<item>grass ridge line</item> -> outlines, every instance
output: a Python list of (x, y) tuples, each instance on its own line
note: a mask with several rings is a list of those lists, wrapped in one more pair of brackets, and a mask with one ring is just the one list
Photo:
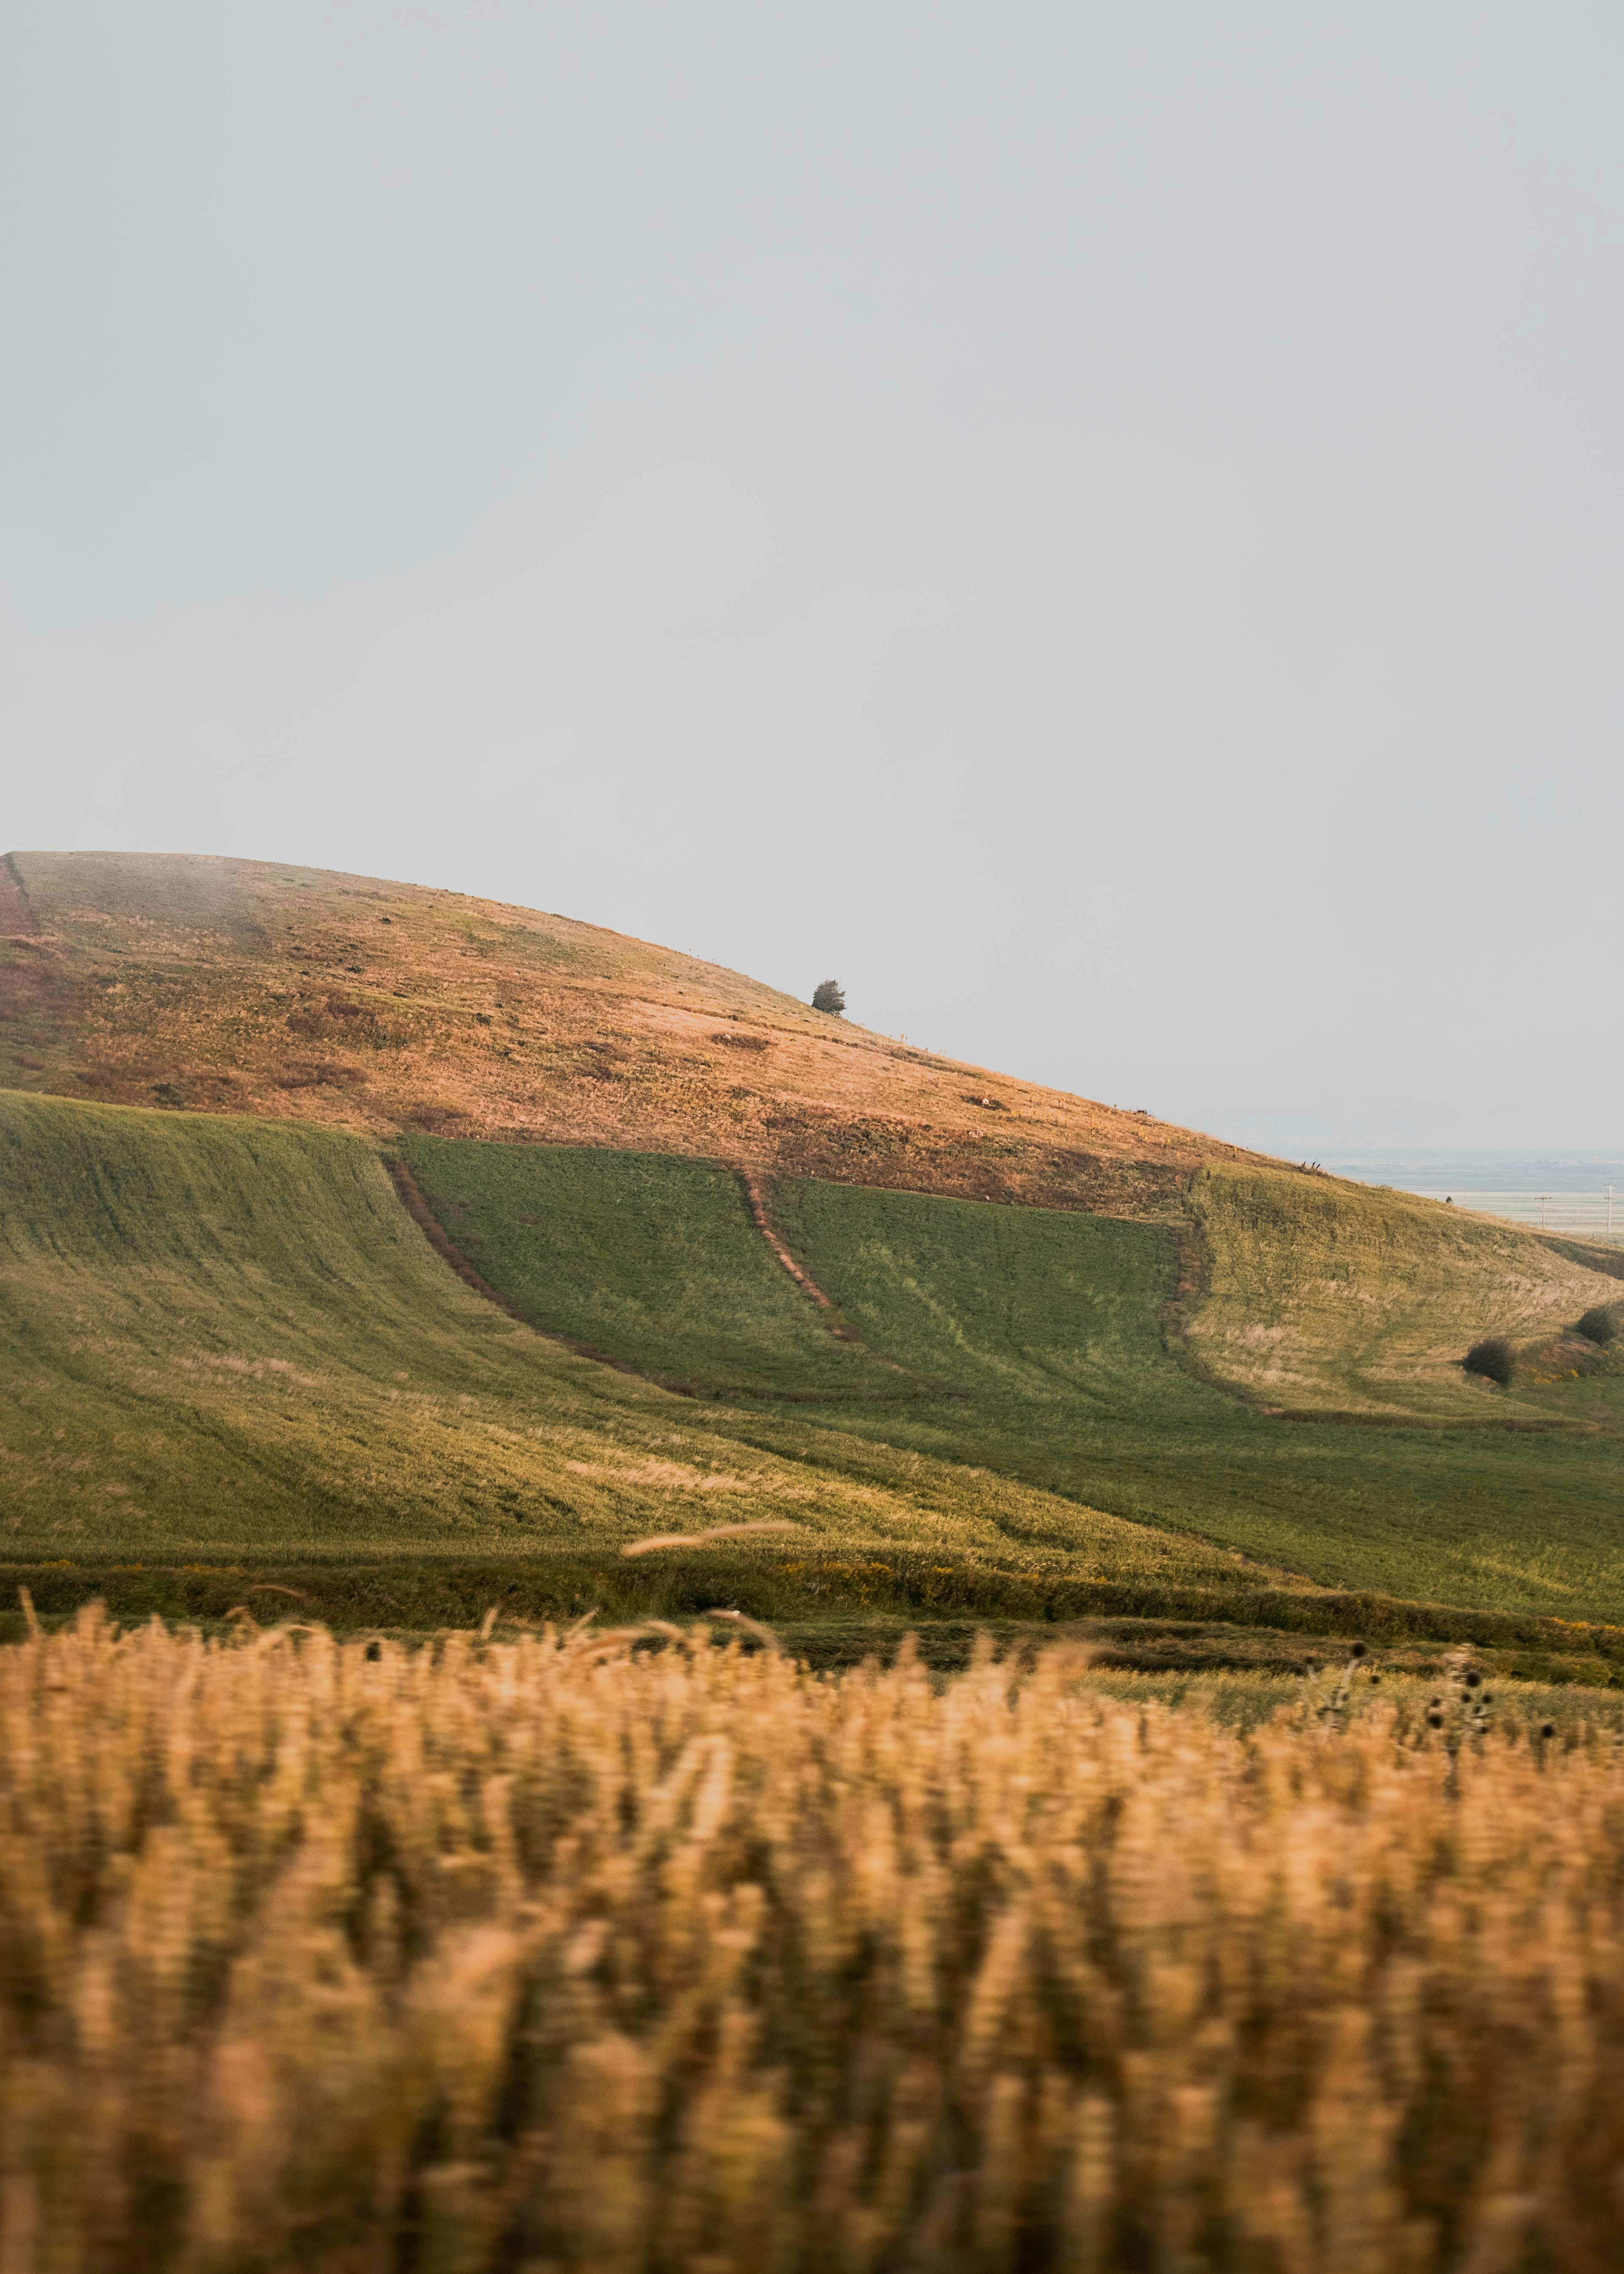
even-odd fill
[(829, 1330), (835, 1338), (861, 1351), (870, 1361), (910, 1379), (916, 1379), (906, 1367), (876, 1352), (863, 1343), (859, 1329), (844, 1317), (838, 1306), (795, 1256), (772, 1210), (769, 1181), (752, 1170), (741, 1164), (738, 1172), (752, 1219), (770, 1248), (786, 1272), (813, 1302), (828, 1314)]
[(460, 1250), (434, 1216), (409, 1167), (396, 1156), (384, 1155), (383, 1162), (403, 1206), (440, 1257), (465, 1284), (523, 1328), (569, 1350), (574, 1354), (634, 1376), (638, 1371), (628, 1362), (578, 1340), (539, 1328), (515, 1303), (491, 1284)]

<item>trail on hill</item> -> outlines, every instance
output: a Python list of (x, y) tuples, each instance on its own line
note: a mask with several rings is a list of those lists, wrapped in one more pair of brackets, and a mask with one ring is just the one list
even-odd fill
[(19, 872), (14, 856), (8, 855), (0, 864), (0, 932), (14, 936), (37, 937), (41, 929)]
[(436, 1217), (410, 1169), (398, 1158), (385, 1156), (385, 1166), (408, 1213), (425, 1235), (431, 1246), (462, 1282), (521, 1325), (561, 1344), (574, 1354), (635, 1376), (638, 1371), (626, 1361), (577, 1339), (537, 1327), (523, 1311), (485, 1278), (454, 1242)]
[(831, 1314), (831, 1331), (843, 1340), (856, 1341), (855, 1329), (839, 1321), (832, 1300), (795, 1258), (774, 1220), (763, 1179), (749, 1168), (741, 1167), (738, 1173), (753, 1222), (780, 1264), (813, 1302)]
[(741, 1167), (739, 1176), (754, 1223), (774, 1256), (807, 1296), (827, 1314), (830, 1331), (837, 1339), (862, 1350), (868, 1359), (893, 1373), (915, 1380), (910, 1369), (864, 1345), (857, 1329), (841, 1317), (832, 1299), (794, 1256), (775, 1219), (764, 1181), (750, 1169)]

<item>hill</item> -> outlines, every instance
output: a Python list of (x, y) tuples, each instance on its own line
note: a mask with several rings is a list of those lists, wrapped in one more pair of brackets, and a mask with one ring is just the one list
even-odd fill
[(374, 1148), (345, 1133), (237, 1118), (78, 1105), (0, 1092), (0, 1552), (18, 1556), (436, 1555), (611, 1548), (644, 1534), (788, 1517), (810, 1547), (875, 1542), (1019, 1565), (1208, 1582), (1254, 1585), (1234, 1558), (1003, 1480), (803, 1425), (778, 1452), (733, 1433), (728, 1414), (582, 1358), (508, 1318), (457, 1281), (402, 1208)]
[(12, 853), (0, 865), (0, 1086), (105, 1102), (255, 1113), (387, 1136), (404, 1129), (723, 1157), (784, 1174), (1142, 1216), (1177, 1209), (1183, 1185), (1202, 1162), (1255, 1157), (1201, 1134), (921, 1051), (823, 1013), (734, 972), (564, 917), (377, 879), (247, 861), (114, 854)]
[[(1417, 1285), (1432, 1250), (1395, 1260), (1389, 1284), (1369, 1235), (1357, 1248), (1315, 1178), (1279, 1174), (1260, 1197), (1200, 1190), (1257, 1172), (1212, 1169), (1198, 1181), (1218, 1324), (1199, 1353), (1233, 1331), (1247, 1360), (1237, 1280), (1255, 1273), (1263, 1317), (1287, 1322), (1256, 1348), (1290, 1351), (1305, 1373), (1297, 1414), (1284, 1414), (1192, 1364), (1166, 1321), (1182, 1269), (1177, 1226), (782, 1178), (771, 1193), (778, 1235), (832, 1307), (815, 1306), (756, 1232), (739, 1180), (718, 1164), (599, 1149), (498, 1145), (415, 1136), (399, 1147), (432, 1210), (463, 1254), (520, 1315), (690, 1393), (728, 1401), (731, 1433), (786, 1449), (805, 1421), (1013, 1480), (1121, 1517), (1214, 1540), (1328, 1585), (1479, 1606), (1624, 1617), (1624, 1540), (1617, 1506), (1624, 1365), (1576, 1384), (1507, 1392), (1447, 1371), (1433, 1382), (1424, 1353), (1497, 1297), (1498, 1227), (1468, 1225), (1455, 1278)], [(1534, 1246), (1545, 1299), (1577, 1316), (1592, 1281)], [(1396, 1314), (1391, 1365), (1374, 1367), (1387, 1345), (1368, 1316), (1383, 1295)], [(1330, 1251), (1345, 1274), (1346, 1306), (1320, 1297)], [(1259, 1264), (1233, 1231), (1237, 1224), (1270, 1242)]]
[[(906, 1050), (724, 970), (564, 919), (372, 880), (241, 862), (26, 854), (0, 863), (0, 1061), (21, 1088), (4, 1105), (3, 1540), (20, 1554), (537, 1555), (696, 1525), (698, 1494), (726, 1494), (730, 1517), (793, 1517), (832, 1544), (875, 1541), (990, 1571), (1002, 1558), (1169, 1585), (1235, 1586), (1238, 1554), (1331, 1586), (1516, 1612), (1624, 1615), (1617, 1488), (1624, 1367), (1568, 1339), (1578, 1317), (1618, 1293), (1605, 1257), (1422, 1201), (1270, 1163), (1184, 1131)], [(1486, 1333), (1543, 1354), (1506, 1389), (1465, 1376), (1461, 1354)], [(508, 1314), (447, 1274), (392, 1188), (384, 1157), (433, 1237)]]

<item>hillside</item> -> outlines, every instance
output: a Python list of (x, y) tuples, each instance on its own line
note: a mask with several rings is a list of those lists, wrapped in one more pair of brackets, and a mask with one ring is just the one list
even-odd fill
[[(1236, 1282), (1254, 1270), (1261, 1320), (1282, 1319), (1300, 1380), (1297, 1412), (1285, 1415), (1191, 1362), (1166, 1322), (1182, 1266), (1177, 1227), (804, 1179), (778, 1179), (771, 1196), (780, 1236), (834, 1309), (815, 1307), (757, 1234), (738, 1179), (716, 1164), (613, 1150), (500, 1145), (411, 1136), (400, 1148), (435, 1216), (480, 1273), (524, 1318), (692, 1393), (728, 1401), (730, 1434), (792, 1450), (807, 1423), (1058, 1494), (1083, 1507), (1215, 1540), (1329, 1585), (1482, 1607), (1624, 1618), (1624, 1536), (1618, 1523), (1624, 1364), (1585, 1382), (1506, 1392), (1447, 1370), (1433, 1381), (1426, 1351), (1503, 1295), (1492, 1226), (1466, 1226), (1465, 1263), (1450, 1280), (1420, 1232), (1385, 1281), (1370, 1231), (1382, 1224), (1381, 1195), (1372, 1195), (1363, 1250), (1318, 1218), (1345, 1188), (1280, 1172), (1270, 1179), (1267, 1269), (1231, 1230), (1257, 1224), (1259, 1207), (1204, 1205), (1220, 1332), (1243, 1314)], [(1528, 1242), (1532, 1261), (1552, 1266), (1542, 1295), (1571, 1319), (1592, 1299), (1590, 1274), (1565, 1285), (1554, 1259)], [(1381, 1326), (1370, 1319), (1379, 1295), (1391, 1305), (1395, 1357), (1383, 1367)], [(1342, 1307), (1321, 1292), (1332, 1258), (1345, 1276)]]
[(0, 1553), (18, 1556), (522, 1555), (553, 1547), (608, 1550), (643, 1534), (788, 1518), (808, 1547), (884, 1542), (951, 1557), (1234, 1585), (1256, 1584), (1233, 1557), (1000, 1480), (802, 1425), (778, 1452), (736, 1433), (730, 1415), (581, 1358), (508, 1318), (456, 1280), (402, 1208), (372, 1147), (342, 1133), (220, 1117), (85, 1106), (0, 1093)]
[(1256, 1157), (1206, 1136), (904, 1046), (718, 967), (569, 919), (420, 887), (257, 862), (184, 856), (18, 852), (0, 862), (0, 1086), (104, 1102), (245, 1112), (390, 1136), (399, 1130), (617, 1147), (727, 1159), (784, 1174), (1135, 1215), (1166, 1212), (1201, 1163)]
[(1515, 1225), (1401, 1193), (1265, 1168), (1216, 1163), (1193, 1178), (1189, 1195), (1200, 1295), (1185, 1325), (1189, 1344), (1209, 1375), (1254, 1397), (1267, 1412), (1344, 1412), (1364, 1416), (1498, 1423), (1551, 1421), (1553, 1408), (1522, 1382), (1509, 1394), (1462, 1371), (1462, 1354), (1489, 1334), (1523, 1344), (1557, 1339), (1551, 1374), (1598, 1355), (1583, 1341), (1563, 1349), (1560, 1337), (1591, 1306), (1609, 1304), (1618, 1292), (1606, 1254), (1543, 1240)]
[[(589, 928), (428, 893), (234, 862), (7, 862), (11, 1051), (35, 1090), (0, 1107), (0, 1540), (19, 1558), (386, 1559), (509, 1556), (603, 1600), (627, 1538), (789, 1516), (808, 1546), (762, 1549), (777, 1590), (820, 1592), (804, 1555), (883, 1550), (891, 1586), (909, 1557), (929, 1599), (1019, 1567), (1135, 1602), (1237, 1601), (1283, 1569), (1314, 1585), (1509, 1613), (1624, 1616), (1616, 1490), (1624, 1368), (1502, 1390), (1462, 1376), (1459, 1352), (1482, 1332), (1551, 1340), (1617, 1286), (1530, 1233), (1245, 1156), (1154, 1124), (909, 1053), (736, 977)], [(452, 1276), (391, 1188), (385, 1155), (419, 1187), (414, 1202), (508, 1305), (508, 1315)], [(862, 1142), (908, 1084), (937, 1104), (883, 1153)], [(793, 1172), (813, 1106), (822, 1116), (814, 1175)], [(703, 1051), (741, 1078), (722, 1089), (694, 1073)], [(262, 1091), (276, 1118), (220, 1110)], [(143, 1108), (86, 1103), (122, 1085)], [(399, 1575), (363, 1586), (400, 1600)]]
[[(800, 1180), (776, 1188), (782, 1231), (838, 1301), (841, 1339), (759, 1239), (738, 1182), (715, 1164), (609, 1150), (409, 1138), (405, 1147), (437, 1211), (534, 1330), (456, 1279), (402, 1205), (373, 1144), (348, 1133), (228, 1116), (102, 1107), (0, 1092), (0, 1553), (18, 1562), (256, 1562), (307, 1592), (288, 1564), (394, 1565), (361, 1586), (371, 1600), (433, 1600), (432, 1571), (447, 1559), (505, 1558), (585, 1601), (613, 1600), (628, 1539), (787, 1518), (797, 1536), (746, 1546), (762, 1570), (730, 1566), (729, 1587), (765, 1584), (815, 1613), (833, 1586), (860, 1600), (912, 1570), (929, 1600), (988, 1600), (1012, 1571), (1124, 1609), (1236, 1619), (1259, 1589), (1336, 1587), (1500, 1611), (1624, 1618), (1617, 1455), (1624, 1370), (1590, 1387), (1613, 1394), (1609, 1423), (1543, 1434), (1280, 1420), (1198, 1377), (1165, 1342), (1161, 1321), (1179, 1265), (1177, 1232), (1162, 1225)], [(806, 1559), (859, 1554), (838, 1578)], [(1525, 1401), (1560, 1422), (1562, 1390)], [(575, 1354), (565, 1338), (594, 1345), (619, 1367)]]

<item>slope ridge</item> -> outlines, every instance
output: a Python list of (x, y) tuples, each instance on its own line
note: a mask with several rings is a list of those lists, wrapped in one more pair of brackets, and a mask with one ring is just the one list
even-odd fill
[(440, 891), (331, 871), (209, 856), (20, 852), (7, 862), (35, 930), (0, 938), (0, 1085), (111, 1103), (249, 1112), (388, 1136), (405, 1127), (443, 1134), (608, 1146), (723, 1158), (757, 1171), (1138, 1216), (1169, 1212), (1200, 1163), (1260, 1157), (1194, 1132), (921, 1051), (831, 1017), (740, 974), (575, 920)]

